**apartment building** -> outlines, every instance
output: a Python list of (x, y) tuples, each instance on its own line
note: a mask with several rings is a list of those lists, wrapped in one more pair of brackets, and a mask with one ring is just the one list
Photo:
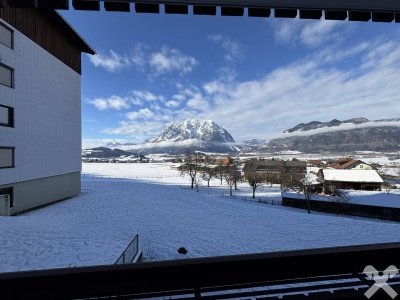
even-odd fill
[(0, 214), (14, 214), (79, 194), (81, 189), (80, 178), (81, 166), (81, 52), (95, 54), (93, 50), (65, 20), (54, 10), (14, 8), (4, 5), (0, 10)]

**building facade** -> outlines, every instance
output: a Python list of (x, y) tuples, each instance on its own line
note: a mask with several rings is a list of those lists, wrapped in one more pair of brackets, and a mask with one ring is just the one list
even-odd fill
[(9, 195), (10, 215), (80, 194), (81, 152), (81, 52), (95, 53), (60, 15), (53, 10), (11, 8), (6, 6), (0, 9), (0, 195)]

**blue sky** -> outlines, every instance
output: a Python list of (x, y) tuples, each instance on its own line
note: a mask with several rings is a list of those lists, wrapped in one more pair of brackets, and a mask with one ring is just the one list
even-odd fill
[(279, 135), (282, 131), (299, 123), (315, 120), (324, 121), (362, 117), (373, 119), (400, 118), (400, 28), (398, 24), (390, 24), (237, 17), (150, 14), (74, 11), (60, 12), (97, 52), (97, 56), (83, 54), (82, 97), (83, 147), (101, 145), (112, 140), (124, 142), (141, 142), (157, 134), (171, 122), (192, 118), (211, 119), (229, 131), (237, 142), (253, 138), (268, 139)]

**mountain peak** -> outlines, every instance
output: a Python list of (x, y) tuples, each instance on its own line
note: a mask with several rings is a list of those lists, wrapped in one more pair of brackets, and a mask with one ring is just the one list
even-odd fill
[(151, 143), (166, 142), (164, 141), (173, 142), (182, 141), (190, 139), (198, 139), (203, 141), (223, 143), (230, 142), (234, 142), (234, 140), (228, 131), (227, 131), (212, 120), (191, 119), (187, 119), (182, 122), (174, 122), (169, 124), (166, 129), (161, 132), (161, 134), (146, 141)]

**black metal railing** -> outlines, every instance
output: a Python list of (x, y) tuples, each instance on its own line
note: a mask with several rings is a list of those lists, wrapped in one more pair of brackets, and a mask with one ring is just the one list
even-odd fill
[[(183, 299), (230, 299), (239, 297), (247, 299), (261, 299), (267, 297), (273, 297), (268, 299), (302, 299), (366, 299), (363, 293), (373, 285), (374, 280), (368, 279), (362, 272), (367, 265), (372, 265), (378, 270), (384, 270), (390, 265), (400, 266), (400, 243), (366, 245), (327, 248), (229, 256), (131, 264), (72, 268), (0, 274), (1, 299), (48, 299), (61, 298), (68, 299), (98, 297), (118, 296), (122, 298), (134, 299), (177, 296)], [(399, 294), (400, 290), (400, 280), (396, 277), (387, 281)], [(385, 291), (380, 288), (373, 299), (389, 299)]]
[(127, 247), (120, 256), (115, 263), (116, 264), (128, 264), (132, 263), (135, 258), (138, 254), (139, 250), (139, 237), (137, 233), (136, 235)]

